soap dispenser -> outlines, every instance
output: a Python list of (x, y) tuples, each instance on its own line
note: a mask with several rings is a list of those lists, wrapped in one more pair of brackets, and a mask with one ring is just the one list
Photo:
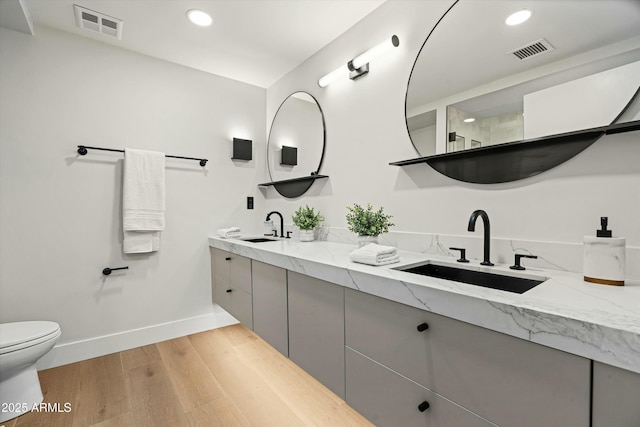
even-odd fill
[(612, 231), (607, 229), (608, 223), (608, 217), (601, 217), (601, 229), (596, 231), (596, 236), (584, 236), (584, 261), (583, 270), (584, 280), (588, 282), (600, 284), (622, 286), (624, 285), (625, 267), (625, 249), (626, 241), (624, 237), (612, 237)]
[(274, 225), (272, 220), (265, 220), (263, 223), (263, 232), (264, 236), (273, 236), (274, 230)]

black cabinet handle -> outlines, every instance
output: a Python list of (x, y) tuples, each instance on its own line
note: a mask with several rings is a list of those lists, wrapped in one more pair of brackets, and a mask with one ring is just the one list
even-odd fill
[(421, 412), (425, 412), (428, 408), (429, 410), (430, 405), (428, 401), (423, 401), (423, 402), (419, 404), (418, 409)]
[(226, 261), (230, 261), (231, 259), (231, 257), (226, 257), (225, 259)]
[(231, 293), (232, 291), (232, 289), (227, 289), (226, 291), (227, 293)]
[(417, 330), (420, 332), (422, 332), (428, 329), (429, 327), (429, 326), (426, 322), (417, 326)]

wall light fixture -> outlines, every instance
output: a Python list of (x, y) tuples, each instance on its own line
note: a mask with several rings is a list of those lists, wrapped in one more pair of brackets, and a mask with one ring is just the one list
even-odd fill
[(293, 166), (297, 165), (297, 148), (288, 146), (282, 146), (281, 155), (281, 160), (280, 164), (282, 165)]
[(252, 140), (243, 139), (237, 138), (233, 138), (233, 151), (232, 160), (252, 160)]
[(321, 87), (326, 87), (334, 81), (343, 76), (350, 76), (348, 77), (353, 80), (365, 76), (369, 71), (369, 62), (373, 59), (379, 56), (393, 47), (399, 47), (399, 39), (395, 34), (381, 43), (368, 50), (349, 61), (344, 65), (327, 74), (318, 80), (318, 85)]

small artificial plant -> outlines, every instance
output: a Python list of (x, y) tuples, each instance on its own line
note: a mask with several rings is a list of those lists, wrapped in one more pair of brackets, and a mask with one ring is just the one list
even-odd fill
[(305, 207), (299, 207), (294, 213), (292, 219), (295, 225), (299, 227), (300, 230), (312, 230), (318, 226), (320, 222), (324, 221), (324, 217), (318, 212), (316, 213), (313, 207), (310, 207), (306, 204)]
[(380, 234), (388, 232), (390, 227), (396, 225), (389, 221), (394, 216), (390, 215), (385, 215), (383, 206), (375, 212), (370, 204), (368, 204), (366, 209), (357, 204), (346, 207), (349, 211), (346, 216), (349, 230), (361, 236), (379, 236)]

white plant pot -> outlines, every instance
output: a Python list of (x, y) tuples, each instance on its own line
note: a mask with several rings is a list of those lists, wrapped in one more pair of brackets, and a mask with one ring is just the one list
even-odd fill
[(362, 247), (370, 243), (378, 243), (378, 236), (372, 236), (358, 235), (358, 247)]
[(309, 242), (314, 240), (314, 230), (300, 230), (299, 239), (302, 242)]

